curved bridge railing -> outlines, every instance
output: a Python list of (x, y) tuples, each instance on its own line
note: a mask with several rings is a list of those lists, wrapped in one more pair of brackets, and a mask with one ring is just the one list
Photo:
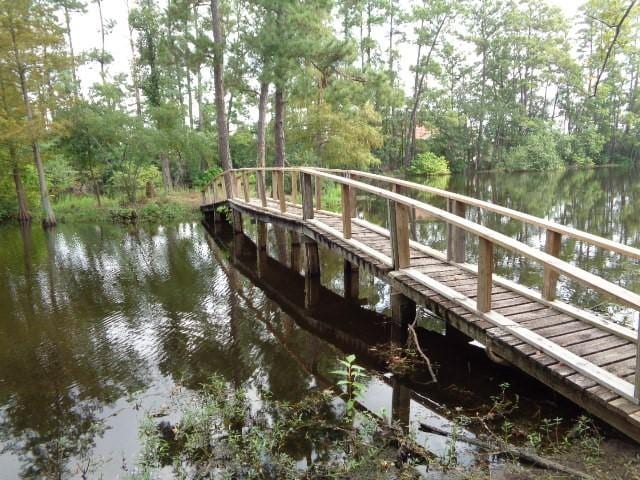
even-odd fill
[[(334, 170), (306, 167), (241, 168), (227, 171), (212, 180), (202, 193), (203, 204), (213, 204), (228, 201), (255, 205), (288, 216), (288, 209), (302, 210), (300, 221), (309, 223), (353, 245), (447, 298), (456, 302), (480, 317), (636, 404), (640, 404), (640, 347), (638, 332), (609, 321), (591, 312), (555, 299), (559, 275), (565, 276), (586, 287), (604, 294), (618, 303), (640, 312), (640, 295), (558, 258), (561, 238), (565, 236), (635, 259), (640, 259), (640, 250), (538, 217), (470, 197), (400, 179), (355, 170)], [(632, 383), (609, 372), (492, 310), (492, 284), (504, 286), (589, 324), (636, 344), (636, 376)], [(410, 248), (418, 249), (436, 257), (445, 255), (410, 239), (409, 224), (411, 215), (420, 212), (430, 218), (444, 222), (447, 226), (447, 244), (446, 259), (477, 275), (477, 295), (475, 300), (465, 297), (411, 268)], [(544, 252), (464, 217), (468, 205), (545, 229), (546, 239)], [(544, 269), (542, 293), (536, 292), (516, 283), (494, 275), (494, 250), (497, 246), (539, 263)], [(355, 217), (355, 211), (355, 191), (387, 200), (389, 231)], [(341, 231), (314, 219), (314, 211), (322, 211), (322, 182), (332, 182), (339, 185), (341, 190), (340, 214), (342, 221)], [(388, 236), (393, 254), (389, 257), (352, 238), (351, 232), (353, 223), (366, 226)], [(479, 238), (479, 254), (478, 265), (465, 264), (465, 239), (468, 234)], [(412, 190), (432, 194), (447, 200), (447, 211), (403, 194)], [(272, 196), (268, 199), (266, 179), (270, 173)], [(226, 192), (225, 177), (231, 190)], [(290, 181), (284, 182), (288, 174)]]

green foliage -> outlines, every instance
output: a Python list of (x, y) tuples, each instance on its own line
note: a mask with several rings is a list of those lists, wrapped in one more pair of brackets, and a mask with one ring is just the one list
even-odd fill
[(418, 155), (414, 160), (409, 168), (409, 172), (415, 175), (445, 175), (450, 173), (449, 165), (446, 158), (437, 155), (431, 152), (425, 152)]
[(72, 167), (65, 157), (57, 156), (47, 162), (45, 166), (45, 170), (47, 177), (49, 192), (53, 197), (55, 199), (59, 198), (61, 194), (71, 191), (76, 183), (77, 172)]
[(194, 188), (200, 190), (207, 186), (212, 180), (223, 172), (222, 168), (216, 166), (202, 172), (195, 178), (194, 183)]
[(343, 359), (338, 361), (342, 368), (331, 372), (339, 377), (337, 384), (345, 388), (347, 414), (351, 416), (355, 413), (355, 403), (365, 390), (366, 386), (365, 381), (367, 377), (364, 368), (355, 363), (356, 356), (351, 354)]
[(549, 125), (542, 124), (534, 127), (532, 131), (526, 135), (522, 144), (512, 148), (508, 151), (504, 160), (503, 165), (505, 169), (513, 171), (522, 170), (548, 170), (561, 168), (563, 164), (562, 160), (558, 152), (557, 135)]

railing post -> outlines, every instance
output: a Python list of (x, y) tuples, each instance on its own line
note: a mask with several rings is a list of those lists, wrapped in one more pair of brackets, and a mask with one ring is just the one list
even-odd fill
[(242, 181), (243, 191), (245, 203), (249, 203), (250, 201), (250, 197), (248, 181), (248, 175), (246, 171), (242, 171)]
[[(465, 260), (466, 236), (464, 230), (447, 223), (447, 260), (462, 264)], [(461, 202), (449, 199), (447, 201), (447, 211), (463, 218), (465, 217), (465, 204)]]
[(342, 219), (343, 235), (345, 239), (350, 239), (352, 234), (351, 221), (351, 190), (350, 186), (345, 184), (341, 184), (341, 202)]
[[(544, 270), (542, 294), (542, 298), (551, 301), (555, 300), (556, 294), (556, 288), (559, 275), (556, 271), (545, 265)], [(547, 230), (546, 233), (545, 252), (556, 257), (559, 257), (561, 246), (561, 234), (551, 230)]]
[(256, 173), (256, 185), (262, 208), (267, 206), (266, 188), (264, 172), (263, 170), (257, 170)]
[(409, 216), (408, 207), (400, 203), (390, 200), (388, 203), (388, 209), (390, 233), (392, 252), (393, 269), (396, 270), (409, 267), (410, 265), (409, 225)]
[(635, 381), (634, 396), (636, 403), (640, 404), (640, 320), (639, 318), (638, 329), (637, 339), (636, 346), (636, 360)]
[(492, 280), (493, 270), (493, 243), (485, 238), (479, 237), (479, 244), (478, 278), (477, 289), (477, 310), (483, 313), (490, 312), (491, 308)]
[[(225, 194), (225, 200), (232, 200), (235, 196), (236, 183), (235, 180), (235, 173), (232, 171), (227, 171), (224, 175), (226, 179), (225, 182), (225, 186), (224, 190)], [(229, 191), (227, 191), (227, 184), (229, 187)]]
[[(351, 218), (355, 218), (357, 214), (356, 195), (356, 189), (350, 186), (349, 191), (349, 200), (350, 210), (349, 214)], [(346, 177), (348, 179), (352, 179), (352, 174), (349, 172), (347, 172)]]
[(321, 208), (322, 192), (322, 181), (321, 177), (315, 177), (315, 206), (316, 210), (320, 210), (322, 207)]
[(296, 171), (292, 171), (291, 174), (291, 202), (295, 204), (299, 203), (298, 202), (298, 191), (299, 173)]
[(280, 210), (282, 213), (286, 212), (286, 197), (284, 187), (284, 171), (280, 169), (277, 173), (276, 178), (277, 194), (279, 202)]
[(302, 173), (301, 179), (302, 179), (301, 185), (303, 218), (303, 220), (313, 219), (314, 217), (313, 201), (312, 180), (311, 175), (307, 173)]

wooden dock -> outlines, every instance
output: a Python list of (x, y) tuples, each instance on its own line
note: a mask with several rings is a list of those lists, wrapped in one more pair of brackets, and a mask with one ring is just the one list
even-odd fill
[[(406, 304), (421, 305), (438, 314), (457, 330), (485, 345), (490, 356), (507, 362), (558, 392), (640, 443), (640, 376), (636, 375), (640, 363), (638, 332), (606, 320), (593, 313), (554, 299), (558, 276), (566, 276), (594, 290), (605, 293), (619, 304), (640, 310), (640, 296), (559, 259), (561, 239), (567, 237), (640, 260), (640, 250), (516, 211), (468, 197), (397, 179), (356, 171), (331, 171), (309, 168), (236, 169), (216, 178), (204, 192), (202, 210), (206, 216), (215, 216), (218, 204), (226, 203), (231, 209), (234, 229), (242, 233), (242, 216), (258, 221), (256, 242), (259, 249), (266, 243), (266, 222), (291, 230), (290, 241), (304, 244), (307, 252), (306, 277), (318, 276), (317, 244), (322, 245), (342, 255), (355, 272), (361, 267), (391, 284), (394, 320), (406, 323), (413, 310)], [(547, 230), (545, 250), (541, 251), (466, 219), (465, 212), (468, 207), (483, 209)], [(496, 245), (544, 265), (544, 282), (540, 293), (493, 274), (493, 251)], [(447, 225), (447, 252), (439, 252), (411, 239), (410, 220), (417, 213)], [(388, 207), (388, 229), (357, 218), (356, 192), (386, 199)], [(328, 212), (322, 208), (323, 182), (341, 185), (341, 213)], [(424, 191), (447, 199), (448, 209), (443, 210), (410, 197), (411, 190)], [(465, 241), (470, 234), (479, 237), (479, 265), (465, 264)], [(271, 176), (271, 195), (267, 195), (267, 179)]]

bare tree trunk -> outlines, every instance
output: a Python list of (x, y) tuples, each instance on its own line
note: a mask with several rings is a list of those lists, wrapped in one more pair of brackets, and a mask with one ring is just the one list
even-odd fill
[(101, 77), (103, 85), (106, 83), (105, 62), (105, 29), (103, 16), (102, 9), (102, 3), (101, 5), (102, 0), (96, 0), (98, 8), (100, 22), (101, 38), (101, 55), (100, 62)]
[[(134, 91), (135, 100), (136, 104), (136, 114), (139, 118), (142, 114), (141, 105), (141, 100), (140, 89), (136, 65), (135, 62), (135, 49), (133, 37), (133, 31), (132, 27), (130, 23), (128, 23), (129, 38), (129, 42), (131, 54), (131, 72)], [(127, 12), (130, 12), (128, 0), (126, 0), (126, 4)]]
[(16, 151), (14, 144), (9, 146), (10, 155), (13, 165), (13, 177), (15, 185), (18, 205), (18, 218), (19, 223), (28, 223), (31, 221), (32, 217), (29, 211), (27, 199), (19, 168), (18, 168)]
[(193, 129), (194, 125), (193, 106), (192, 87), (191, 75), (188, 64), (186, 67), (187, 95), (188, 95), (188, 108), (189, 124), (191, 129)]
[(165, 153), (160, 154), (161, 166), (163, 181), (165, 192), (171, 190), (173, 187), (173, 183), (171, 174), (170, 161), (168, 155)]
[(44, 211), (43, 225), (46, 229), (56, 224), (56, 220), (54, 212), (50, 202), (42, 160), (40, 152), (40, 148), (33, 130), (33, 114), (29, 99), (26, 77), (26, 68), (22, 61), (18, 50), (15, 30), (11, 28), (11, 37), (15, 63), (19, 74), (21, 89), (26, 115), (29, 122), (33, 157), (38, 177), (42, 207)]
[(65, 5), (64, 10), (67, 38), (68, 36), (69, 50), (71, 63), (72, 73), (72, 77), (74, 85), (73, 91), (77, 97), (78, 91), (78, 81), (76, 67), (76, 62), (72, 39), (71, 33), (69, 8)]
[[(219, 157), (222, 167), (225, 171), (233, 168), (229, 148), (228, 130), (227, 130), (225, 106), (225, 94), (223, 77), (224, 61), (224, 42), (219, 7), (219, 0), (211, 0), (211, 6), (212, 26), (214, 41), (214, 81), (216, 113), (216, 120), (218, 132), (218, 149)], [(231, 197), (233, 190), (230, 177), (225, 174), (225, 189), (228, 197)]]
[(257, 130), (257, 167), (266, 167), (266, 131), (266, 112), (268, 100), (268, 95), (269, 83), (261, 80), (260, 87), (259, 106), (258, 104), (259, 112)]
[(274, 131), (275, 135), (275, 166), (281, 167), (285, 167), (285, 138), (284, 129), (285, 105), (283, 88), (276, 84), (275, 99), (275, 127)]

